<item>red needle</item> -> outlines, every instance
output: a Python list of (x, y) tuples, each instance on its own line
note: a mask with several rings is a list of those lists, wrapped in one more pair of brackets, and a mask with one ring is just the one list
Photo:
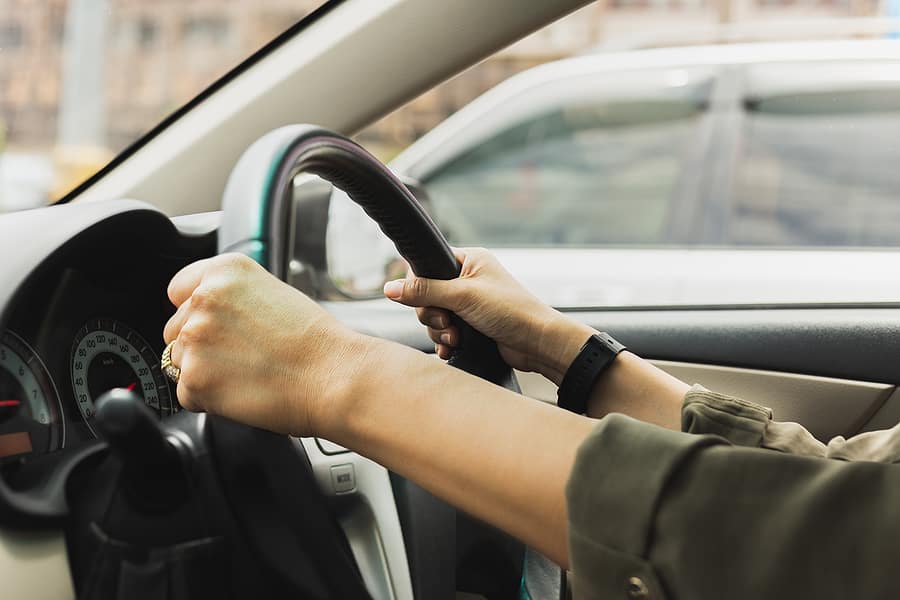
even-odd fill
[(133, 391), (136, 386), (136, 383), (134, 382), (124, 388), (129, 391)]
[(16, 407), (20, 405), (22, 403), (18, 400), (11, 399), (9, 400), (0, 400), (0, 407)]

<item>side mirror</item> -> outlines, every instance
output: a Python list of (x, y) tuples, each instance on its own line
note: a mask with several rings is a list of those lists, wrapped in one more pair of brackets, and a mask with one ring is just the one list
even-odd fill
[[(315, 176), (301, 175), (295, 178), (291, 236), (292, 257), (289, 262), (288, 282), (312, 298), (325, 300), (372, 299), (381, 297), (382, 285), (388, 280), (405, 277), (406, 264), (398, 254), (394, 245), (381, 231), (375, 222), (341, 190)], [(409, 177), (399, 177), (428, 212), (430, 208), (430, 199), (423, 185)]]

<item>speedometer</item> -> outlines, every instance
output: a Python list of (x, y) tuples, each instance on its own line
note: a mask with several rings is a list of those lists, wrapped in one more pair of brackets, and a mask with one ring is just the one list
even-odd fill
[(45, 366), (38, 356), (25, 341), (8, 330), (0, 334), (0, 463), (18, 457), (43, 454), (63, 447), (65, 431), (59, 397)]
[(166, 380), (160, 368), (158, 355), (146, 340), (132, 328), (119, 321), (101, 318), (89, 321), (78, 332), (73, 343), (71, 361), (71, 379), (76, 402), (84, 419), (93, 432), (92, 421), (95, 412), (94, 403), (99, 396), (113, 388), (125, 388), (133, 391), (162, 418), (176, 411), (178, 407), (173, 399)]

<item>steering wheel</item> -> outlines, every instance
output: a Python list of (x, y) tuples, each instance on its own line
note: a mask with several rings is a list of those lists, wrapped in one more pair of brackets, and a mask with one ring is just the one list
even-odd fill
[[(283, 127), (268, 133), (248, 148), (236, 165), (226, 187), (218, 242), (219, 252), (239, 252), (250, 256), (282, 281), (287, 281), (293, 247), (290, 241), (291, 229), (304, 224), (294, 222), (294, 180), (300, 174), (316, 175), (342, 190), (376, 222), (417, 276), (444, 280), (458, 277), (461, 268), (446, 239), (409, 190), (392, 172), (358, 144), (334, 132), (316, 126), (303, 124)], [(460, 343), (450, 359), (449, 364), (516, 392), (520, 391), (514, 372), (502, 358), (495, 343), (454, 315), (453, 319), (460, 332)], [(559, 582), (558, 567), (554, 572), (545, 559), (529, 551), (530, 574), (550, 574), (551, 586)], [(439, 501), (420, 493), (436, 512), (447, 511)], [(453, 579), (453, 570), (448, 574), (438, 574), (437, 580)], [(437, 593), (452, 594), (453, 590), (442, 590)], [(546, 589), (547, 585), (542, 583), (534, 587)]]
[[(303, 173), (316, 175), (340, 188), (370, 216), (392, 242), (417, 276), (443, 280), (459, 277), (461, 267), (444, 236), (403, 183), (385, 166), (358, 144), (336, 133), (311, 125), (293, 125), (277, 129), (264, 136), (248, 148), (235, 167), (226, 187), (223, 203), (223, 220), (219, 234), (219, 252), (243, 252), (258, 262), (282, 281), (286, 281), (291, 247), (288, 243), (292, 225), (293, 183), (296, 176)], [(456, 317), (461, 336), (459, 347), (450, 360), (450, 364), (497, 384), (519, 392), (519, 387), (512, 370), (501, 357), (494, 342)]]

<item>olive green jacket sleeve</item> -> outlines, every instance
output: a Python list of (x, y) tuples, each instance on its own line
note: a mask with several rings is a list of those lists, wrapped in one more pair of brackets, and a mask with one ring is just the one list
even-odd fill
[(570, 556), (575, 599), (645, 598), (703, 600), (851, 599), (900, 598), (900, 575), (895, 566), (900, 555), (900, 465), (894, 465), (897, 434), (894, 430), (821, 444), (797, 425), (774, 422), (768, 408), (694, 388), (686, 397), (682, 413), (684, 433), (669, 431), (619, 415), (607, 415), (581, 446), (567, 488)]

